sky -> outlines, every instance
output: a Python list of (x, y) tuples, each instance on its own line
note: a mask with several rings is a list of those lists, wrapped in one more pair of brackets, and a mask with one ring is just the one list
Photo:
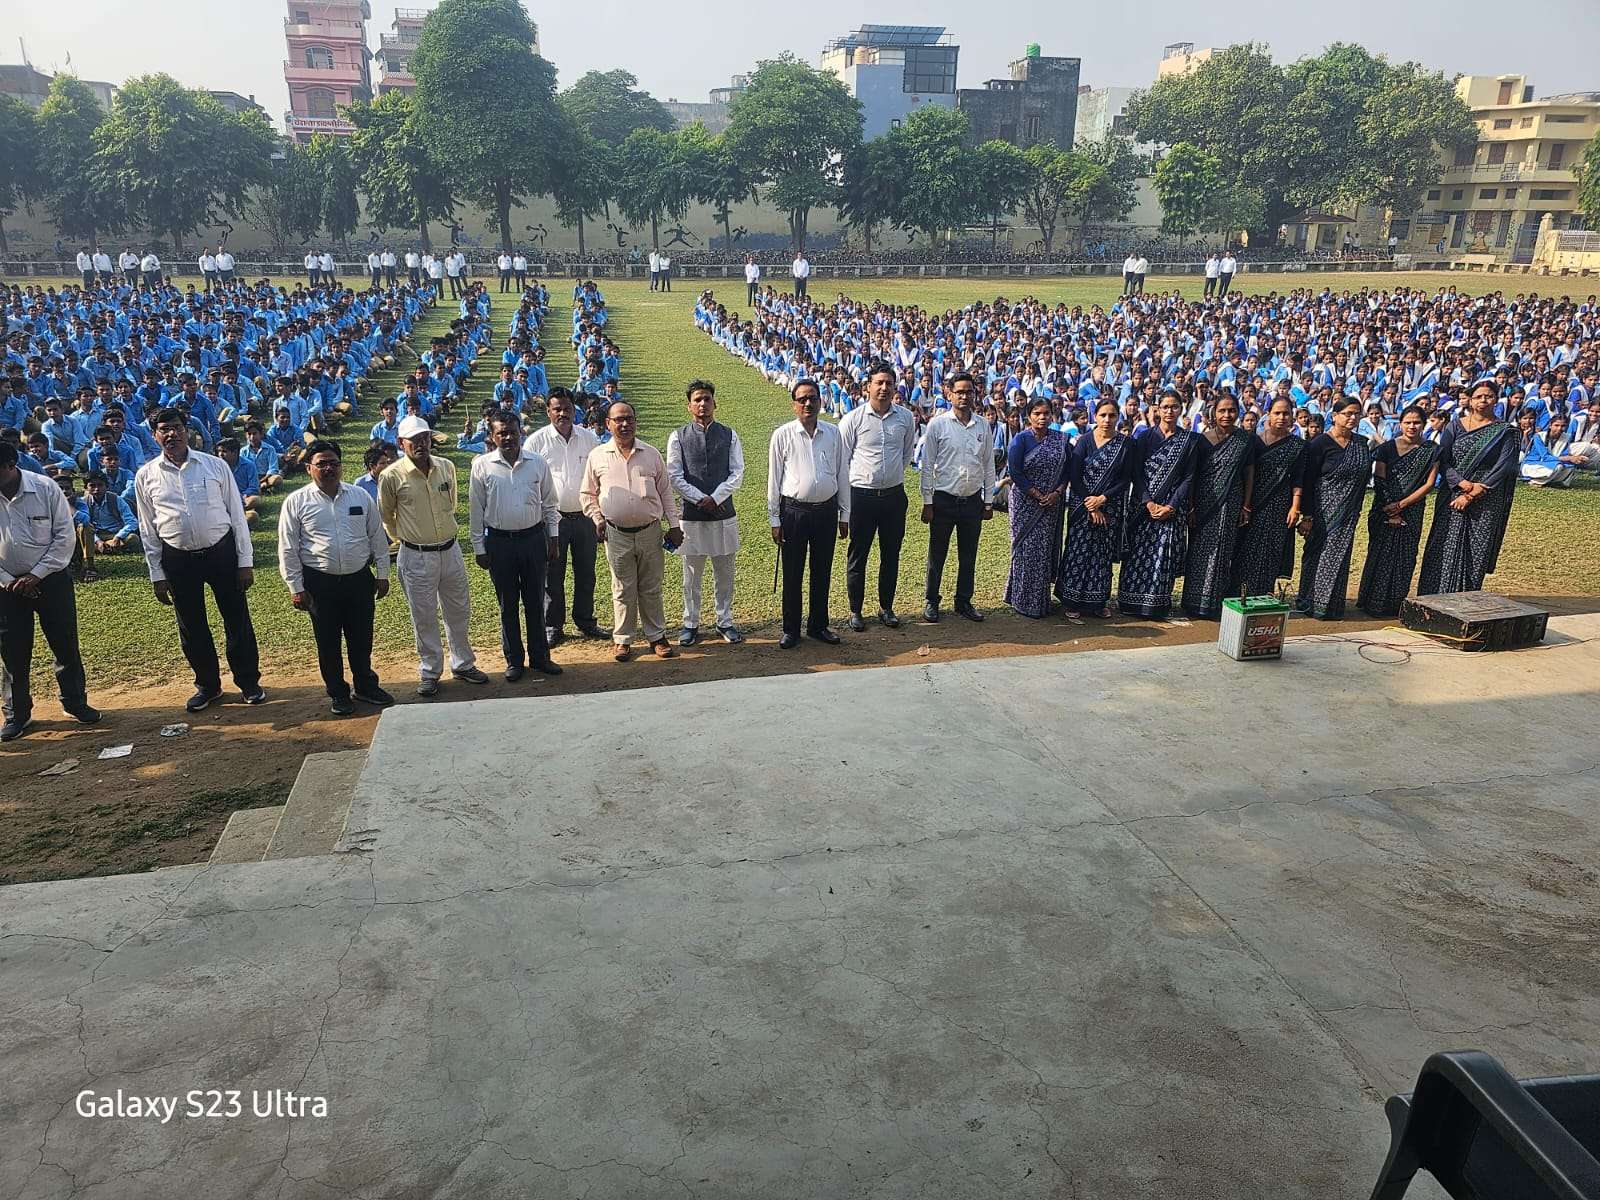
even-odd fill
[[(958, 87), (974, 87), (1007, 73), (1007, 65), (1036, 40), (1045, 54), (1081, 58), (1081, 81), (1094, 86), (1146, 86), (1153, 80), (1163, 44), (1181, 41), (1212, 47), (1247, 40), (1266, 42), (1280, 62), (1316, 52), (1333, 40), (1355, 41), (1394, 60), (1416, 60), (1447, 75), (1526, 73), (1540, 95), (1600, 88), (1600, 0), (1457, 0), (1446, 6), (1394, 0), (1343, 0), (1336, 5), (1236, 0), (1111, 0), (1103, 5), (1017, 0), (886, 0), (882, 5), (834, 0), (744, 0), (740, 3), (675, 0), (585, 0), (578, 4), (525, 0), (540, 29), (542, 53), (558, 66), (563, 87), (590, 69), (627, 68), (659, 99), (704, 100), (709, 89), (787, 49), (815, 65), (823, 42), (865, 23), (946, 25), (960, 49)], [(284, 0), (9, 0), (0, 62), (20, 61), (19, 36), (34, 67), (119, 83), (131, 74), (163, 70), (188, 86), (252, 93), (280, 129), (288, 98), (282, 77)], [(373, 0), (368, 45), (391, 25), (395, 3)], [(409, 0), (408, 7), (432, 7), (435, 0)]]

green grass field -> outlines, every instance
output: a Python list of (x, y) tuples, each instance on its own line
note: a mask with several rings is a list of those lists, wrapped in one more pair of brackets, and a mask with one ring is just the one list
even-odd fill
[[(607, 282), (603, 288), (613, 315), (610, 329), (623, 355), (623, 392), (639, 409), (641, 436), (664, 450), (667, 433), (686, 420), (683, 387), (690, 378), (709, 377), (718, 389), (719, 418), (741, 433), (749, 469), (737, 500), (743, 540), (738, 562), (736, 618), (752, 630), (775, 629), (779, 604), (772, 590), (775, 555), (765, 520), (766, 454), (770, 432), (792, 417), (785, 392), (727, 355), (693, 326), (690, 316), (701, 280), (680, 280), (672, 294), (650, 293), (643, 282)], [(186, 678), (171, 612), (155, 602), (140, 556), (102, 557), (99, 580), (78, 590), (80, 629), (91, 688)], [(1575, 598), (1600, 594), (1600, 561), (1576, 553), (1575, 529), (1591, 525), (1600, 509), (1600, 488), (1590, 484), (1564, 492), (1520, 491), (1493, 588), (1513, 593)], [(1121, 284), (1116, 278), (1027, 279), (813, 281), (812, 295), (821, 300), (838, 292), (941, 309), (1001, 295), (1088, 304), (1112, 302)], [(258, 578), (250, 601), (270, 685), (273, 670), (314, 671), (314, 651), (308, 617), (292, 609), (276, 569), (275, 528), (280, 495), (264, 498), (262, 522), (254, 537)], [(1426, 287), (1448, 284), (1470, 291), (1575, 291), (1566, 281), (1456, 275), (1362, 274), (1242, 276), (1246, 290), (1256, 292), (1304, 287), (1358, 288), (1397, 283)], [(552, 308), (544, 339), (552, 384), (572, 383), (576, 368), (568, 345), (570, 280), (551, 280)], [(976, 599), (980, 607), (1000, 606), (1007, 574), (1008, 542), (1003, 515), (985, 529)], [(375, 377), (368, 385), (360, 417), (343, 434), (348, 479), (355, 478), (379, 397), (398, 390), (398, 369)], [(903, 554), (899, 609), (905, 614), (920, 609), (927, 532), (913, 516)], [(469, 562), (474, 604), (472, 627), (475, 648), (492, 652), (499, 642), (495, 605), (487, 574)], [(413, 638), (398, 587), (378, 608), (376, 643), (379, 652), (409, 653)], [(444, 426), (451, 434), (488, 399), (498, 372), (490, 365), (476, 373), (464, 402)], [(457, 308), (446, 301), (419, 323), (417, 345), (446, 325)], [(668, 562), (666, 608), (670, 627), (681, 611), (680, 570)], [(834, 620), (845, 616), (842, 548), (834, 572)], [(713, 281), (724, 301), (743, 301), (742, 280)], [(494, 312), (497, 363), (509, 309), (501, 303)], [(36, 658), (38, 691), (47, 696), (51, 690), (42, 648)], [(454, 455), (462, 477), (461, 526), (466, 527), (465, 455)], [(600, 567), (601, 620), (609, 625), (604, 566)], [(1200, 280), (1175, 280), (1185, 294), (1199, 294)], [(1364, 549), (1364, 524), (1356, 548), (1356, 579)]]

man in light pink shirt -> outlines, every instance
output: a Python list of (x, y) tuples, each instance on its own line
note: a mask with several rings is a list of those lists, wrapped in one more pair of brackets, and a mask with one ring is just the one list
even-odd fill
[(615, 660), (623, 663), (629, 660), (634, 632), (641, 631), (657, 658), (672, 658), (675, 653), (666, 640), (662, 587), (664, 559), (660, 525), (664, 518), (670, 525), (665, 541), (676, 549), (684, 540), (665, 462), (659, 450), (636, 439), (636, 413), (627, 401), (615, 401), (607, 408), (606, 421), (612, 439), (594, 448), (587, 461), (580, 490), (582, 511), (594, 523), (598, 540), (603, 541), (613, 583)]

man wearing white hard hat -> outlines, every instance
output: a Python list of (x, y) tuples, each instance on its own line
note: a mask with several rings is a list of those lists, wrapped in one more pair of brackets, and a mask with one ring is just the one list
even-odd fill
[(487, 683), (487, 676), (478, 669), (469, 641), (470, 593), (458, 535), (455, 467), (448, 459), (432, 456), (432, 430), (422, 418), (410, 415), (400, 422), (397, 434), (403, 456), (380, 475), (378, 490), (379, 512), (391, 541), (398, 541), (397, 571), (409, 608), (419, 660), (418, 696), (435, 696), (444, 665), (439, 626), (441, 613), (448, 640), (452, 676), (475, 685)]

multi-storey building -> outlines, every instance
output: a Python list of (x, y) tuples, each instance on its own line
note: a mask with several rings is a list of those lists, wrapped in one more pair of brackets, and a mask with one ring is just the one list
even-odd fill
[(1022, 148), (1049, 141), (1065, 151), (1074, 146), (1080, 67), (1080, 59), (1040, 56), (1038, 45), (1029, 45), (1025, 57), (1010, 64), (1010, 78), (989, 80), (982, 89), (960, 89), (957, 96), (958, 107), (969, 116), (971, 142), (975, 145), (993, 139), (1010, 142)]
[(1197, 50), (1192, 42), (1179, 42), (1170, 44), (1163, 48), (1163, 55), (1158, 67), (1158, 79), (1174, 75), (1187, 75), (1211, 58), (1215, 52), (1213, 48), (1204, 47)]
[(283, 68), (291, 106), (285, 117), (286, 133), (297, 142), (307, 142), (318, 133), (347, 137), (354, 129), (340, 113), (340, 107), (373, 97), (366, 29), (371, 14), (369, 0), (288, 0), (285, 33), (289, 56)]
[(734, 98), (748, 89), (749, 75), (733, 75), (728, 86), (711, 89), (706, 102), (680, 101), (674, 97), (662, 102), (680, 130), (696, 123), (703, 125), (709, 134), (716, 135), (728, 127), (731, 117), (731, 105)]
[(379, 94), (395, 90), (409, 91), (415, 89), (415, 79), (410, 68), (410, 61), (418, 43), (428, 10), (413, 8), (397, 8), (391, 32), (380, 34), (380, 45), (374, 56), (380, 71), (376, 87)]
[(863, 138), (870, 139), (889, 132), (925, 104), (954, 108), (959, 47), (952, 42), (944, 27), (865, 25), (828, 43), (822, 51), (820, 68), (836, 76), (863, 107)]

